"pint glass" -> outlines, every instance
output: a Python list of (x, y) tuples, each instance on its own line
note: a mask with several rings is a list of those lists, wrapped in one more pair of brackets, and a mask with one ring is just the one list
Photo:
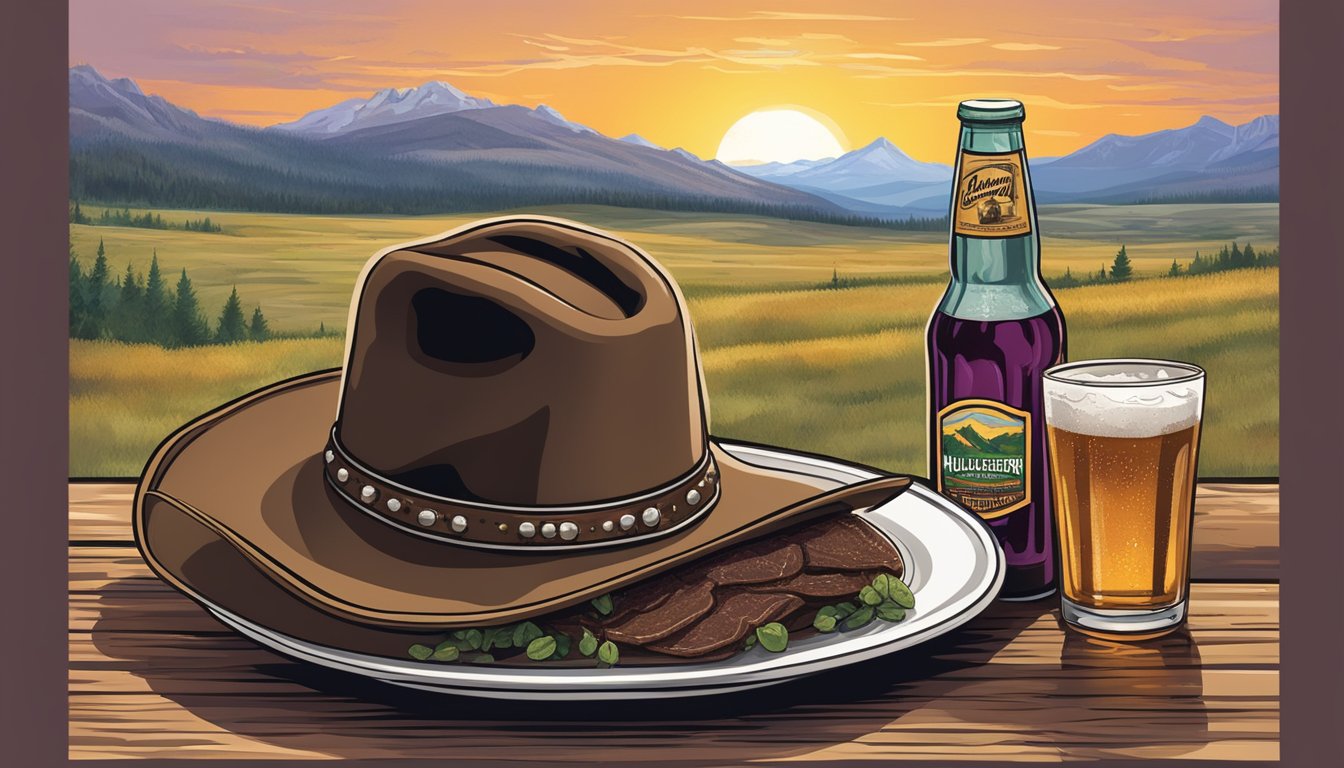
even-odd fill
[(1097, 360), (1068, 363), (1050, 368), (1044, 374), (1044, 405), (1060, 553), (1063, 617), (1069, 625), (1095, 636), (1138, 639), (1165, 634), (1184, 623), (1188, 598), (1190, 537), (1205, 380), (1204, 370), (1190, 364), (1157, 360)]

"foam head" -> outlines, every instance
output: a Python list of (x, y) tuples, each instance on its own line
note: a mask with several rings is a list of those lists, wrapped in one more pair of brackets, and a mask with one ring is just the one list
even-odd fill
[(1075, 433), (1117, 438), (1144, 438), (1174, 433), (1198, 424), (1202, 414), (1205, 375), (1201, 369), (1187, 364), (1152, 360), (1109, 360), (1066, 364), (1047, 371), (1044, 384), (1045, 417), (1049, 425)]

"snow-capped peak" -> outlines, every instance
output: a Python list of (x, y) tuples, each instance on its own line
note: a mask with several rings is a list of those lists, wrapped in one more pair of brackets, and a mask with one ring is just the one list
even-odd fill
[(467, 110), (488, 108), (498, 106), (488, 99), (470, 96), (448, 83), (441, 81), (431, 81), (417, 87), (382, 89), (366, 99), (355, 98), (308, 114), (292, 122), (275, 125), (276, 129), (305, 134), (329, 135), (406, 120)]
[(654, 149), (662, 149), (661, 147), (635, 133), (620, 137), (619, 141)]
[(590, 128), (581, 124), (566, 120), (558, 111), (547, 105), (540, 104), (533, 109), (534, 114), (548, 122), (555, 124), (577, 133), (583, 133), (596, 134), (597, 132)]

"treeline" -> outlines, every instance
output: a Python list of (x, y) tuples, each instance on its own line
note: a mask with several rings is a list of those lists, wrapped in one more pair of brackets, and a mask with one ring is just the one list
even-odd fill
[[(1279, 251), (1278, 247), (1257, 252), (1249, 242), (1243, 249), (1234, 241), (1230, 246), (1224, 245), (1217, 254), (1203, 255), (1197, 252), (1191, 261), (1183, 265), (1174, 259), (1168, 270), (1160, 276), (1169, 277), (1204, 274), (1229, 270), (1279, 266)], [(1123, 244), (1112, 262), (1108, 273), (1107, 265), (1103, 263), (1096, 273), (1089, 272), (1081, 277), (1073, 275), (1070, 268), (1062, 276), (1048, 281), (1052, 287), (1063, 288), (1087, 285), (1120, 283), (1134, 278), (1133, 267)]]
[(69, 223), (99, 226), (116, 226), (158, 229), (180, 229), (199, 232), (218, 233), (222, 231), (222, 226), (212, 222), (208, 216), (201, 219), (188, 219), (180, 225), (165, 221), (161, 215), (148, 211), (138, 217), (127, 208), (119, 210), (104, 208), (99, 216), (91, 217), (83, 212), (80, 202), (76, 200), (69, 205)]
[(272, 335), (259, 305), (255, 307), (249, 322), (245, 317), (241, 300), (235, 287), (225, 302), (213, 328), (202, 311), (192, 283), (184, 267), (173, 289), (167, 286), (154, 251), (147, 275), (142, 275), (129, 263), (123, 276), (110, 275), (104, 244), (100, 241), (95, 260), (86, 272), (72, 245), (70, 252), (69, 299), (70, 337), (82, 339), (105, 339), (136, 343), (151, 343), (167, 347), (178, 347), (265, 340)]
[(1132, 202), (1138, 204), (1224, 203), (1247, 203), (1280, 202), (1279, 186), (1275, 185), (1261, 185), (1235, 189), (1194, 191), (1179, 193), (1171, 193), (1135, 198)]
[[(520, 162), (469, 160), (435, 165), (390, 158), (364, 158), (357, 152), (334, 152), (323, 145), (263, 133), (255, 136), (256, 147), (186, 147), (165, 143), (143, 146), (112, 141), (72, 146), (70, 157), (70, 194), (74, 199), (126, 206), (316, 214), (429, 214), (485, 212), (540, 205), (599, 205), (672, 211), (745, 214), (845, 225), (936, 232), (948, 228), (947, 216), (894, 218), (851, 213), (823, 202), (771, 202), (717, 195), (694, 195), (625, 173), (553, 168)], [(267, 155), (256, 152), (259, 147), (283, 155), (288, 167), (275, 167)]]

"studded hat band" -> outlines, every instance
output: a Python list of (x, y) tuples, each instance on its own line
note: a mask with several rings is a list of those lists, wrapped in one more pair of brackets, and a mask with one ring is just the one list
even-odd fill
[(719, 472), (710, 451), (691, 472), (664, 488), (637, 496), (600, 504), (555, 506), (513, 506), (453, 499), (420, 492), (396, 483), (354, 461), (336, 440), (333, 431), (323, 455), (326, 480), (351, 504), (379, 519), (416, 534), (446, 542), (478, 548), (520, 550), (591, 548), (615, 545), (669, 534), (694, 522), (710, 510), (719, 498)]

